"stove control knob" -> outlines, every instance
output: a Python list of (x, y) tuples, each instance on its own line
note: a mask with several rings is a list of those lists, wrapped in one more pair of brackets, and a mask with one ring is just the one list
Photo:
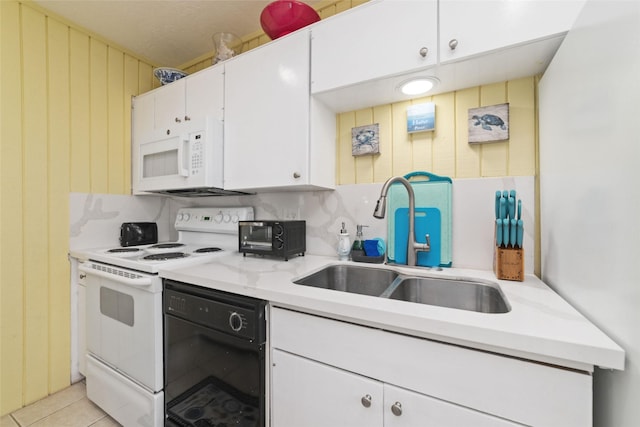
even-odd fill
[(237, 214), (233, 214), (235, 215), (232, 215), (231, 219), (233, 223), (237, 223), (239, 220), (239, 216)]
[(229, 214), (225, 214), (223, 220), (226, 224), (227, 223), (229, 222), (231, 218)]
[(180, 212), (177, 216), (177, 221), (182, 221), (183, 219), (183, 214), (181, 213)]
[(222, 213), (221, 212), (216, 215), (215, 214), (214, 220), (216, 223), (220, 223), (222, 221), (223, 217)]
[(229, 325), (233, 331), (238, 332), (243, 328), (244, 324), (243, 318), (240, 314), (236, 312), (232, 312), (229, 317)]
[(191, 216), (189, 213), (184, 213), (183, 216), (184, 221), (189, 221), (189, 220)]

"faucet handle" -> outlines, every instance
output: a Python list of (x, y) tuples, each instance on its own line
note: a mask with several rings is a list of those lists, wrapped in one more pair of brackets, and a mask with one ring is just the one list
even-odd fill
[(430, 240), (430, 236), (429, 234), (425, 234), (426, 244), (426, 250), (430, 250), (430, 245), (431, 247)]

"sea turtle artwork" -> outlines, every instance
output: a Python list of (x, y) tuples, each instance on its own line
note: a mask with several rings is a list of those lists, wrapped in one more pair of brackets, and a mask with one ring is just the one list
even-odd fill
[(473, 125), (477, 126), (481, 125), (483, 129), (491, 131), (493, 130), (492, 126), (496, 126), (503, 130), (507, 130), (503, 120), (499, 117), (495, 115), (491, 114), (486, 114), (481, 116), (474, 115), (471, 117), (477, 121)]
[(469, 136), (468, 143), (473, 144), (491, 142), (504, 141), (509, 140), (509, 103), (495, 105), (468, 109), (468, 132)]

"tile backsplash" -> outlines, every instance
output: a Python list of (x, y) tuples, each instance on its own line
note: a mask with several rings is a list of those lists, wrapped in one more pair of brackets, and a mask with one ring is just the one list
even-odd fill
[[(387, 237), (386, 219), (380, 220), (372, 216), (382, 183), (337, 186), (336, 191), (317, 191), (268, 193), (245, 196), (198, 198), (171, 198), (159, 196), (129, 196), (102, 194), (72, 193), (70, 197), (70, 249), (75, 250), (96, 247), (118, 246), (119, 229), (122, 222), (137, 221), (157, 221), (160, 241), (176, 240), (177, 236), (173, 226), (177, 212), (181, 207), (200, 206), (254, 206), (256, 219), (304, 219), (307, 223), (307, 252), (311, 254), (332, 256), (336, 255), (337, 237), (342, 221), (353, 239), (357, 224), (368, 225), (364, 230), (364, 238)], [(487, 270), (492, 268), (493, 253), (494, 195), (496, 190), (516, 190), (523, 203), (525, 266), (526, 273), (532, 273), (534, 266), (535, 211), (534, 176), (516, 177), (457, 179), (453, 180), (452, 257), (454, 267)]]

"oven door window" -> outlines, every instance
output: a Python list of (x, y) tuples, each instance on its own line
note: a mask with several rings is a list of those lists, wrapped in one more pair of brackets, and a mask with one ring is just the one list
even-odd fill
[(272, 248), (272, 227), (270, 226), (242, 225), (240, 231), (242, 238), (242, 247), (248, 249), (270, 251)]
[(178, 425), (234, 425), (250, 427), (260, 427), (264, 426), (264, 375), (264, 348), (229, 335), (199, 326), (190, 322), (167, 315), (165, 319), (165, 391), (166, 413), (167, 419)]
[(134, 326), (134, 300), (132, 296), (109, 288), (101, 287), (100, 290), (100, 310), (102, 314), (120, 322), (128, 326)]

